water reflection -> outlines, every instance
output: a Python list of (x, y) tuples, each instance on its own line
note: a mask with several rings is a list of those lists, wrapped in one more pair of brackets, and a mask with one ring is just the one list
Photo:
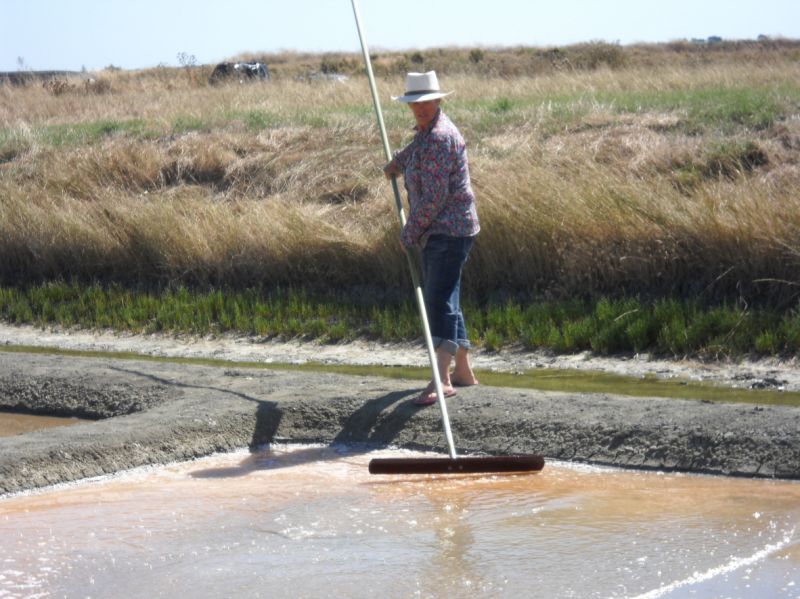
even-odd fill
[(497, 476), (370, 476), (366, 470), (369, 459), (391, 453), (365, 453), (345, 448), (278, 448), (252, 455), (242, 452), (156, 469), (143, 469), (113, 478), (0, 501), (0, 597), (32, 596), (219, 597), (410, 597), (476, 596), (497, 597), (799, 597), (800, 545), (795, 529), (800, 519), (800, 485), (793, 483), (630, 472), (556, 464), (535, 475)]

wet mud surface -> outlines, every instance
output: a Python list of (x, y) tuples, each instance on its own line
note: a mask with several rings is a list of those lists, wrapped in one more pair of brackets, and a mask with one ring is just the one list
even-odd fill
[[(245, 447), (257, 448), (271, 442), (336, 443), (369, 446), (394, 446), (447, 452), (438, 407), (418, 408), (411, 403), (422, 385), (417, 381), (303, 372), (192, 365), (141, 360), (0, 352), (0, 409), (98, 418), (91, 422), (0, 438), (0, 493), (11, 493), (110, 473), (142, 465), (167, 463)], [(800, 409), (783, 406), (725, 404), (686, 400), (624, 397), (600, 394), (544, 392), (482, 386), (461, 389), (448, 403), (454, 440), (459, 453), (540, 454), (553, 459), (638, 468), (745, 476), (800, 479)]]

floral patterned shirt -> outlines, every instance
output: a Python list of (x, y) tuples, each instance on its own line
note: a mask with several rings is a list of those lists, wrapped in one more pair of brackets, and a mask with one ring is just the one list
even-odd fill
[(431, 124), (424, 130), (418, 130), (410, 144), (396, 153), (394, 158), (403, 175), (410, 208), (406, 224), (401, 232), (401, 243), (408, 248), (421, 242), (424, 236), (431, 234), (443, 234), (455, 237), (470, 237), (476, 235), (480, 229), (473, 190), (471, 186), (465, 142), (459, 131), (446, 115), (439, 109)]

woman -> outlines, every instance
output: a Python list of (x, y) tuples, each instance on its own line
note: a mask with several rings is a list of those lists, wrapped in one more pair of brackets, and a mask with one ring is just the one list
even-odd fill
[[(401, 244), (407, 252), (416, 246), (422, 248), (424, 285), (423, 294), (443, 390), (446, 398), (456, 394), (454, 387), (478, 384), (471, 366), (469, 355), (470, 346), (460, 305), (460, 287), (462, 271), (480, 227), (476, 209), (474, 192), (471, 187), (465, 143), (459, 131), (441, 109), (441, 98), (450, 94), (441, 92), (436, 73), (432, 71), (425, 73), (407, 73), (405, 94), (392, 99), (408, 104), (416, 120), (415, 135), (410, 144), (398, 152), (384, 168), (387, 178), (403, 174), (410, 207), (408, 218), (401, 234)], [(414, 402), (418, 405), (429, 405), (437, 401), (435, 386), (432, 381)], [(450, 368), (455, 358), (455, 367), (451, 376)]]

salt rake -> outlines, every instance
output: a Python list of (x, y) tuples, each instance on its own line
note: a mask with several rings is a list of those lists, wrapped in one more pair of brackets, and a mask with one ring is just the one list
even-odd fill
[[(544, 467), (544, 458), (538, 455), (520, 456), (482, 456), (458, 457), (455, 448), (451, 428), (428, 321), (418, 269), (411, 252), (406, 253), (430, 362), (431, 370), (449, 453), (449, 458), (375, 458), (369, 462), (369, 472), (375, 474), (475, 473), (501, 472), (505, 473), (539, 471)], [(351, 0), (372, 97), (387, 161), (392, 160), (392, 152), (389, 144), (366, 41), (363, 33), (357, 0)], [(396, 177), (392, 176), (391, 181), (397, 210), (401, 226), (405, 226), (406, 219)]]

